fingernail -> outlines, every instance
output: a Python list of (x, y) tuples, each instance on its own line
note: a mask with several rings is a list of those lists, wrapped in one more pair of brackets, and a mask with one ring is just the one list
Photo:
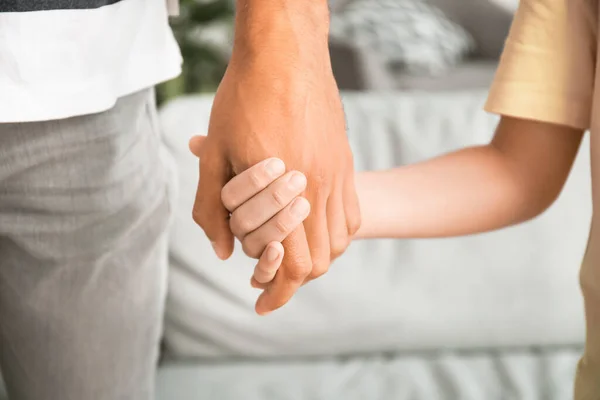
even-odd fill
[(298, 198), (296, 199), (295, 199), (291, 207), (290, 211), (294, 216), (302, 218), (306, 215), (309, 209), (309, 205), (307, 200), (303, 198)]
[(289, 184), (292, 189), (299, 189), (303, 188), (306, 184), (306, 179), (304, 175), (300, 173), (296, 172), (297, 173), (294, 173), (290, 179)]
[(269, 161), (268, 161), (266, 165), (266, 169), (267, 171), (270, 175), (275, 177), (279, 176), (285, 172), (285, 165), (282, 160), (278, 159), (273, 159)]
[(279, 250), (272, 246), (268, 248), (267, 251), (266, 257), (268, 261), (272, 262), (276, 260), (279, 256)]

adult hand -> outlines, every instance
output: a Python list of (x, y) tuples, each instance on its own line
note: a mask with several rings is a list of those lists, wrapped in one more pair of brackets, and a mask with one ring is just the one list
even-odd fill
[[(230, 213), (229, 226), (235, 238), (239, 240), (245, 253), (251, 257), (258, 259), (251, 281), (252, 286), (258, 288), (271, 282), (274, 278), (282, 262), (284, 251), (281, 242), (304, 222), (310, 211), (309, 201), (300, 196), (306, 187), (306, 179), (302, 173), (295, 171), (284, 173), (285, 165), (280, 159), (270, 158), (255, 165), (231, 179), (223, 188), (221, 194), (222, 203)], [(196, 136), (190, 140), (190, 147), (195, 154), (200, 151), (206, 136)], [(278, 165), (279, 174), (273, 174), (271, 165)]]
[[(360, 227), (360, 212), (354, 184), (353, 158), (346, 135), (344, 115), (338, 89), (331, 70), (326, 33), (306, 26), (313, 18), (301, 23), (302, 38), (295, 34), (301, 29), (292, 20), (282, 26), (280, 19), (272, 23), (263, 13), (259, 32), (250, 32), (236, 39), (232, 60), (215, 96), (207, 137), (201, 149), (192, 149), (200, 158), (200, 179), (193, 213), (194, 219), (203, 229), (215, 248), (217, 255), (224, 260), (233, 252), (233, 237), (228, 224), (229, 213), (221, 201), (221, 190), (231, 178), (266, 158), (277, 157), (284, 161), (287, 168), (304, 172), (308, 182), (304, 196), (310, 201), (311, 213), (302, 226), (293, 232), (283, 243), (285, 254), (282, 265), (273, 281), (266, 286), (256, 305), (256, 312), (265, 314), (282, 306), (291, 298), (300, 285), (325, 273), (331, 261), (345, 250), (351, 237)], [(267, 31), (259, 51), (249, 40)], [(247, 24), (249, 16), (237, 16), (236, 25)], [(287, 50), (278, 50), (283, 43)], [(294, 1), (300, 8), (303, 2)], [(273, 174), (281, 174), (274, 169)]]

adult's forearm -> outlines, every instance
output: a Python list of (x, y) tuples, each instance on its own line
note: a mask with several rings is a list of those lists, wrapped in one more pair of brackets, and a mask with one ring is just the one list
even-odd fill
[(329, 16), (327, 0), (237, 0), (235, 23), (235, 37), (232, 61), (244, 63), (251, 62), (257, 58), (271, 60), (276, 64), (283, 63), (293, 64), (300, 63), (306, 63), (318, 65), (329, 61), (328, 46)]

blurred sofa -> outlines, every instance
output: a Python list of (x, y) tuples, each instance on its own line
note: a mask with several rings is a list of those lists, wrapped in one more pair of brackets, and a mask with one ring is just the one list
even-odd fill
[[(522, 399), (565, 400), (571, 398), (572, 381), (584, 334), (583, 315), (578, 284), (578, 268), (585, 246), (590, 217), (589, 156), (585, 141), (564, 193), (550, 211), (530, 223), (497, 232), (454, 239), (424, 240), (376, 240), (355, 242), (324, 277), (302, 288), (291, 304), (264, 319), (253, 314), (253, 302), (258, 294), (247, 284), (254, 263), (238, 251), (227, 263), (216, 259), (207, 240), (189, 217), (198, 178), (197, 162), (185, 146), (190, 135), (206, 131), (212, 97), (192, 96), (169, 103), (161, 112), (165, 143), (176, 162), (179, 188), (171, 237), (171, 265), (168, 301), (165, 318), (164, 357), (159, 376), (159, 400), (217, 399), (222, 400), (341, 399)], [(382, 169), (414, 162), (470, 144), (486, 143), (492, 135), (497, 118), (481, 111), (486, 92), (485, 88), (455, 91), (345, 93), (343, 97), (349, 126), (349, 136), (358, 170)]]
[[(333, 71), (337, 78), (340, 89), (348, 91), (363, 90), (451, 90), (482, 88), (489, 86), (493, 78), (497, 62), (500, 56), (518, 1), (514, 0), (425, 0), (425, 2), (440, 9), (449, 19), (463, 27), (473, 38), (476, 47), (465, 58), (464, 62), (449, 68), (445, 73), (433, 76), (411, 74), (385, 64), (385, 60), (373, 49), (348, 40), (338, 38), (330, 42)], [(331, 7), (333, 15), (340, 14), (356, 0), (334, 0)]]

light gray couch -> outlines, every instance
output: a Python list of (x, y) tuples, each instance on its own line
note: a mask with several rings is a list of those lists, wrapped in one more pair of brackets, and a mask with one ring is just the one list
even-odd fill
[[(499, 232), (457, 239), (421, 241), (368, 241), (355, 243), (325, 277), (303, 288), (295, 299), (281, 311), (266, 318), (253, 316), (252, 303), (257, 294), (246, 283), (253, 263), (238, 253), (226, 264), (216, 260), (207, 241), (189, 218), (197, 171), (196, 162), (186, 149), (187, 137), (206, 130), (211, 97), (199, 96), (179, 99), (164, 108), (161, 116), (167, 146), (179, 164), (180, 191), (173, 228), (171, 280), (165, 327), (165, 359), (159, 374), (159, 400), (217, 399), (222, 400), (395, 399), (402, 400), (499, 399), (566, 400), (571, 398), (572, 381), (583, 338), (583, 313), (577, 281), (578, 267), (584, 250), (590, 215), (589, 160), (586, 149), (581, 152), (563, 195), (548, 213), (531, 223)], [(497, 119), (481, 111), (486, 89), (457, 91), (400, 92), (349, 94), (344, 96), (350, 137), (358, 169), (379, 169), (409, 163), (460, 147), (489, 140)]]

